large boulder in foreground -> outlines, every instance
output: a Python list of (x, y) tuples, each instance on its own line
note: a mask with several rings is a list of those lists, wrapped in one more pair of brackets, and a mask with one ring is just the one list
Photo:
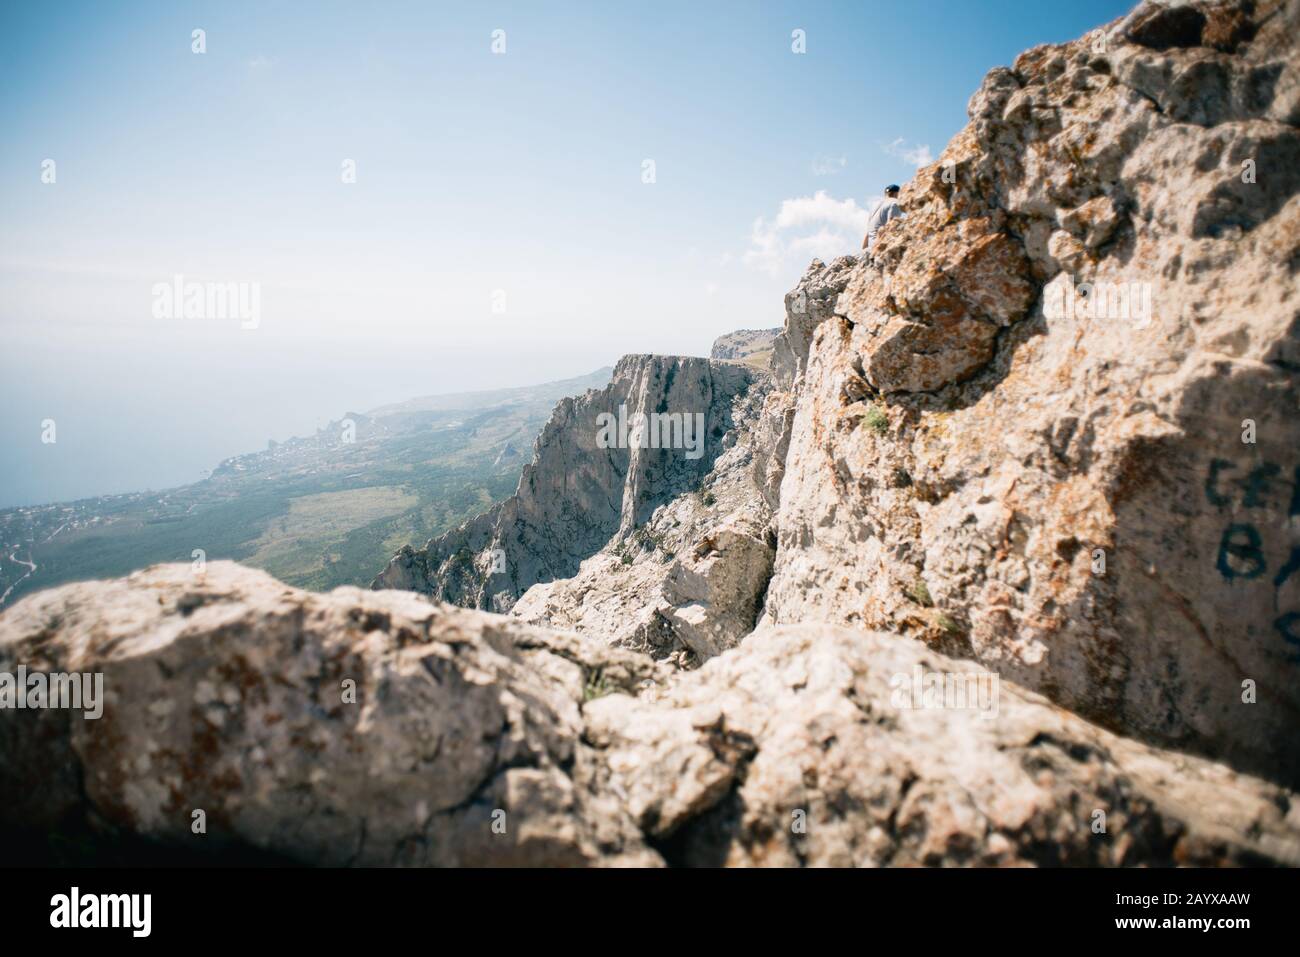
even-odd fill
[[(0, 829), (94, 849), (130, 838), (204, 858), (250, 849), (293, 861), (330, 865), (850, 865), (1300, 863), (1300, 806), (1293, 793), (1211, 763), (1122, 739), (1011, 685), (909, 640), (827, 626), (763, 629), (693, 671), (670, 674), (647, 657), (487, 613), (439, 606), (418, 595), (344, 588), (325, 595), (307, 593), (230, 563), (213, 563), (199, 576), (188, 566), (157, 566), (123, 580), (74, 584), (33, 595), (0, 616), (0, 670), (102, 672), (105, 708), (96, 721), (69, 710), (0, 710)], [(195, 811), (204, 811), (207, 833), (194, 834)]]
[(797, 866), (1244, 864), (1272, 861), (1300, 864), (1300, 808), (1284, 790), (1203, 760), (1161, 751), (1115, 736), (967, 662), (945, 657), (911, 640), (821, 625), (760, 629), (737, 648), (636, 698), (615, 694), (586, 708), (586, 738), (600, 749), (609, 780), (638, 824), (674, 864)]
[[(266, 574), (221, 561), (197, 575), (186, 565), (156, 566), (122, 581), (82, 583), (35, 594), (0, 617), (0, 670), (103, 672), (106, 703), (98, 721), (64, 710), (0, 712), (0, 819), (21, 830), (126, 833), (201, 852), (242, 845), (322, 865), (577, 864), (656, 861), (613, 799), (575, 785), (573, 776), (585, 760), (580, 738), (583, 689), (633, 687), (653, 674), (650, 660), (576, 641), (507, 619), (436, 605), (414, 594), (344, 588), (324, 596), (286, 587)], [(205, 812), (207, 834), (193, 834), (194, 811)], [(504, 834), (492, 828), (496, 810), (506, 810)]]

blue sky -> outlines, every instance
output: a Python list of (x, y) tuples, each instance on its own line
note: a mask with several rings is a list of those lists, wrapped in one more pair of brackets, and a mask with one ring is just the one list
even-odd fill
[[(630, 352), (706, 353), (712, 338), (733, 329), (779, 325), (782, 298), (812, 254), (856, 249), (862, 212), (887, 181), (903, 182), (965, 123), (965, 104), (986, 71), (1038, 43), (1068, 40), (1126, 11), (1125, 2), (901, 2), (897, 3), (166, 3), (6, 4), (0, 14), (0, 405), (0, 506), (191, 481), (220, 458), (309, 430), (345, 412), (422, 394), (524, 384), (582, 374)], [(150, 310), (152, 286), (179, 273), (198, 281), (260, 283), (262, 320), (255, 330), (224, 321), (155, 319)], [(42, 419), (58, 422), (57, 446), (40, 444)], [(791, 32), (805, 30), (807, 53), (793, 54)], [(356, 183), (341, 182), (342, 162), (356, 161)], [(205, 30), (206, 53), (192, 52), (192, 30)], [(43, 160), (56, 161), (56, 182), (41, 182)], [(505, 54), (491, 52), (493, 30), (505, 30)], [(654, 161), (654, 183), (643, 182), (644, 161)]]

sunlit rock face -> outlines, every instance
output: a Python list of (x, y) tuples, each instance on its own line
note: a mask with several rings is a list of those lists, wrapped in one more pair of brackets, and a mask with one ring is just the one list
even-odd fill
[(1300, 301), (1296, 276), (1300, 246), (1300, 3), (1200, 4), (1175, 10), (1145, 3), (1127, 18), (1070, 43), (1036, 47), (988, 77), (969, 103), (970, 124), (901, 193), (907, 216), (882, 229), (872, 263), (849, 260), (811, 270), (787, 304), (853, 267), (830, 315), (812, 328), (793, 313), (786, 325), (807, 348), (779, 493), (778, 548), (763, 620), (770, 622), (834, 621), (904, 633), (968, 656), (1109, 726), (1208, 754), (1293, 782), (1300, 772), (1300, 406)]
[(525, 467), (515, 494), (489, 511), (417, 549), (405, 546), (375, 580), (373, 587), (418, 591), (462, 606), (507, 611), (531, 585), (573, 576), (583, 561), (597, 552), (617, 533), (626, 534), (647, 521), (657, 507), (698, 486), (723, 449), (724, 438), (733, 430), (732, 404), (764, 374), (737, 363), (690, 357), (634, 355), (619, 360), (608, 387), (560, 402), (536, 441), (532, 461)]
[(172, 861), (258, 860), (338, 866), (475, 866), (1211, 864), (1300, 863), (1295, 794), (1205, 760), (1170, 753), (1112, 734), (992, 675), (905, 638), (825, 625), (764, 628), (696, 670), (674, 672), (646, 656), (490, 613), (440, 606), (417, 594), (344, 588), (320, 595), (285, 586), (264, 573), (219, 561), (198, 574), (189, 564), (156, 566), (121, 580), (72, 584), (28, 597), (0, 616), (0, 673), (20, 662), (46, 673), (99, 673), (105, 691), (97, 718), (70, 709), (0, 710), (0, 836), (45, 850), (163, 855)]

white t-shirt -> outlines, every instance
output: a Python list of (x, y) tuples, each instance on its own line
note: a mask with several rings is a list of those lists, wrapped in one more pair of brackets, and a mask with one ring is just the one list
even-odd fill
[(895, 218), (900, 218), (905, 215), (895, 198), (886, 196), (879, 198), (869, 214), (867, 235), (868, 239), (867, 250), (870, 251), (874, 245), (876, 233), (886, 223)]

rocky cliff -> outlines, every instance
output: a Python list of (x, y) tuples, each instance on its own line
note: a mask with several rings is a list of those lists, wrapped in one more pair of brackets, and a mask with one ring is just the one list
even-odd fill
[(1299, 308), (1296, 275), (1300, 260), (1300, 3), (1142, 5), (1129, 18), (1066, 45), (1037, 47), (988, 77), (969, 103), (970, 124), (902, 192), (907, 218), (883, 230), (873, 264), (815, 264), (796, 292), (794, 306), (839, 289), (833, 313), (807, 333), (806, 313), (790, 315), (786, 331), (802, 375), (780, 496), (777, 554), (763, 619), (772, 623), (826, 620), (915, 636), (983, 664), (1111, 727), (1221, 758), (1294, 783), (1300, 776), (1300, 529)]
[(771, 385), (765, 376), (732, 405), (732, 432), (723, 437), (724, 450), (693, 489), (658, 506), (643, 523), (623, 528), (581, 565), (574, 576), (531, 587), (511, 611), (524, 620), (570, 630), (690, 666), (735, 645), (755, 627), (775, 554), (772, 507), (762, 494), (760, 476), (765, 447), (760, 420)]
[[(156, 567), (121, 581), (73, 585), (31, 597), (0, 616), (0, 667), (103, 672), (108, 702), (99, 722), (61, 711), (0, 712), (0, 824), (108, 840), (126, 836), (195, 854), (229, 846), (329, 864), (1300, 864), (1300, 653), (1300, 324), (1296, 277), (1300, 264), (1300, 0), (1167, 5), (1152, 3), (1071, 43), (1038, 47), (990, 74), (969, 103), (970, 124), (902, 192), (907, 217), (885, 226), (871, 258), (815, 262), (786, 299), (786, 320), (763, 374), (734, 361), (634, 356), (621, 361), (609, 386), (559, 404), (512, 499), (422, 549), (404, 549), (375, 582), (382, 590), (309, 595), (233, 565)], [(621, 413), (703, 415), (697, 457), (671, 441), (656, 447)], [(212, 822), (206, 842), (192, 836), (194, 809)]]
[(525, 467), (515, 494), (483, 515), (417, 549), (404, 547), (376, 579), (373, 587), (413, 590), (462, 606), (507, 611), (530, 585), (574, 575), (582, 561), (603, 547), (615, 534), (626, 534), (644, 523), (657, 507), (696, 487), (712, 466), (732, 430), (732, 402), (749, 390), (759, 374), (742, 366), (696, 358), (641, 355), (624, 357), (617, 365), (608, 386), (560, 402), (536, 441), (532, 461)]
[[(714, 552), (710, 528), (721, 524), (697, 499), (673, 503), (639, 532), (665, 548), (672, 575), (635, 553), (629, 572), (620, 575), (621, 541), (596, 556), (578, 576), (524, 597), (519, 611), (530, 620), (586, 631), (632, 647), (686, 645), (697, 660), (739, 642), (755, 602), (767, 623), (831, 622), (907, 635), (982, 664), (1114, 729), (1213, 756), (1293, 784), (1300, 779), (1300, 683), (1300, 481), (1298, 256), (1300, 252), (1300, 60), (1296, 57), (1298, 3), (1143, 4), (1129, 16), (1070, 43), (1036, 48), (988, 76), (969, 103), (970, 124), (901, 193), (908, 216), (885, 229), (870, 262), (848, 257), (812, 267), (786, 299), (787, 322), (773, 345), (764, 409), (737, 437), (745, 461), (721, 511), (742, 517), (744, 547)], [(681, 555), (713, 555), (706, 589)], [(692, 580), (685, 613), (674, 582)], [(760, 546), (769, 512), (776, 548)], [(695, 633), (667, 622), (698, 617)], [(753, 578), (771, 563), (770, 583)]]

